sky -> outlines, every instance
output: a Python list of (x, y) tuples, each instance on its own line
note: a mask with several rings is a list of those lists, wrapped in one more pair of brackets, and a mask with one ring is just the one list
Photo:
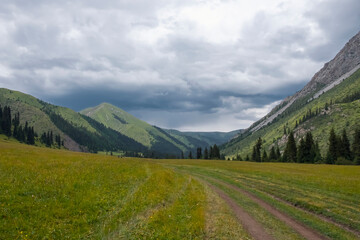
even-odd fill
[(327, 61), (331, 60), (350, 38), (360, 30), (360, 0), (255, 0), (249, 1), (229, 0), (73, 0), (0, 0), (0, 86), (27, 93), (50, 103), (71, 108), (77, 111), (106, 102), (113, 104), (143, 120), (163, 128), (171, 128), (187, 131), (228, 131), (245, 128), (266, 114), (284, 98), (300, 90)]

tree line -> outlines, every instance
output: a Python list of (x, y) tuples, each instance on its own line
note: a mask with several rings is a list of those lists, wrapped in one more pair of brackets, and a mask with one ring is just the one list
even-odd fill
[[(13, 137), (19, 141), (30, 145), (34, 145), (37, 139), (48, 147), (54, 146), (54, 136), (51, 130), (49, 133), (43, 133), (39, 139), (38, 134), (34, 131), (34, 127), (29, 125), (26, 120), (24, 127), (20, 123), (20, 114), (21, 113), (17, 112), (12, 119), (11, 107), (7, 106), (2, 107), (0, 105), (0, 134), (4, 134), (8, 137)], [(64, 144), (61, 139), (60, 135), (55, 135), (55, 141), (56, 145), (60, 148)]]
[(357, 128), (354, 133), (352, 147), (351, 145), (345, 129), (343, 130), (341, 135), (337, 135), (332, 127), (329, 135), (327, 152), (325, 157), (321, 155), (318, 142), (315, 142), (311, 132), (306, 133), (305, 137), (301, 138), (298, 145), (296, 142), (292, 130), (290, 133), (282, 155), (278, 146), (272, 146), (269, 155), (263, 147), (263, 141), (260, 136), (253, 147), (251, 157), (251, 158), (247, 155), (245, 159), (244, 159), (238, 154), (234, 160), (242, 161), (267, 162), (283, 162), (306, 163), (315, 163), (338, 164), (355, 164), (360, 165), (360, 128)]
[[(215, 144), (214, 145), (209, 147), (209, 150), (206, 146), (204, 150), (204, 152), (201, 147), (198, 147), (196, 150), (196, 155), (193, 156), (193, 155), (192, 151), (189, 151), (187, 158), (188, 159), (206, 159), (210, 160), (219, 159), (225, 160), (224, 156), (220, 155), (220, 151), (219, 147)], [(181, 154), (181, 159), (185, 159), (183, 151)]]

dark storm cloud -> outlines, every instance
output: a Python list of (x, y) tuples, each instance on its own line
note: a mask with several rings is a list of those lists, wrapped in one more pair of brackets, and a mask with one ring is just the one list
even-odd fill
[(146, 0), (99, 1), (95, 0), (83, 1), (3, 0), (0, 8), (0, 86), (26, 92), (49, 102), (79, 110), (108, 101), (153, 124), (164, 127), (191, 130), (228, 130), (246, 127), (269, 111), (278, 101), (302, 88), (322, 65), (336, 54), (349, 38), (360, 30), (359, 1), (347, 0), (340, 3), (333, 0), (321, 1), (236, 1), (223, 1), (213, 0), (205, 1), (155, 0), (150, 2)]
[(328, 0), (316, 4), (311, 10), (306, 13), (307, 16), (315, 20), (318, 25), (321, 26), (322, 31), (325, 38), (325, 42), (319, 46), (309, 47), (309, 53), (312, 58), (317, 61), (326, 61), (333, 57), (344, 44), (344, 42), (348, 40), (358, 32), (360, 31), (360, 14), (357, 12), (360, 8), (360, 1), (354, 0), (345, 0), (340, 2), (335, 0)]

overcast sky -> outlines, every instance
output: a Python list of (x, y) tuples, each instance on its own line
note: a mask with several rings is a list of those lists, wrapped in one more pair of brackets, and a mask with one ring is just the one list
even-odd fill
[(51, 103), (72, 108), (76, 111), (105, 102), (111, 103), (150, 123), (161, 127), (195, 131), (226, 131), (248, 127), (251, 123), (265, 115), (283, 98), (300, 90), (325, 63), (333, 58), (348, 40), (360, 30), (360, 0), (250, 0), (109, 0), (105, 1), (95, 0), (1, 0), (0, 9), (0, 86), (28, 93)]

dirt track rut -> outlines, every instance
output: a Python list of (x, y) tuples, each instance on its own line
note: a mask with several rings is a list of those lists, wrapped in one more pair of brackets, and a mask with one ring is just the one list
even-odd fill
[(224, 192), (220, 189), (208, 183), (211, 189), (219, 195), (231, 208), (238, 219), (246, 230), (254, 239), (259, 240), (273, 240), (273, 237), (267, 233), (261, 224), (260, 224), (256, 221), (245, 211), (240, 207), (239, 207), (237, 203)]
[[(306, 239), (313, 240), (326, 240), (329, 239), (314, 230), (306, 226), (284, 213), (279, 211), (274, 207), (269, 204), (253, 194), (228, 183), (215, 179), (211, 178), (211, 180), (229, 188), (246, 196), (277, 218), (285, 223), (292, 228)], [(244, 226), (255, 239), (274, 239), (269, 235), (267, 236), (271, 238), (260, 237), (255, 234), (266, 230), (261, 230), (258, 225), (263, 229), (261, 225), (258, 223), (248, 214), (241, 208), (237, 204), (234, 200), (233, 200), (225, 193), (221, 190), (215, 187), (209, 183), (212, 189), (220, 195), (231, 207), (234, 211), (236, 215)], [(251, 226), (255, 228), (254, 232), (250, 232), (250, 228)], [(240, 218), (237, 214), (243, 215), (245, 212), (245, 215)], [(234, 205), (241, 210), (235, 210)], [(253, 223), (250, 221), (255, 221), (256, 225)], [(248, 220), (250, 218), (253, 220)]]

